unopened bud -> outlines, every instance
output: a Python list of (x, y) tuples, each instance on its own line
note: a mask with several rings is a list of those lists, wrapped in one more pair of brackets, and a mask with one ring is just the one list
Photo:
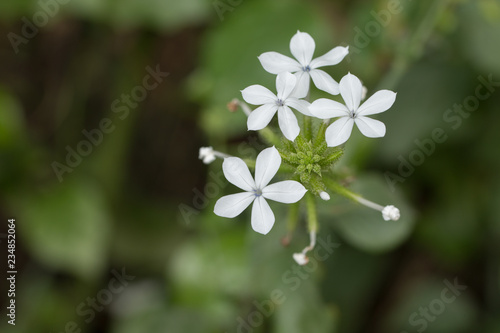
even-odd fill
[(399, 220), (400, 216), (400, 212), (399, 209), (392, 205), (388, 205), (383, 208), (382, 213), (383, 218), (387, 221), (390, 220), (396, 221)]
[(297, 263), (298, 264), (302, 266), (307, 264), (309, 262), (309, 258), (303, 253), (294, 253), (293, 256), (293, 258)]
[(326, 192), (322, 191), (321, 193), (320, 191), (320, 195), (319, 193), (321, 199), (325, 201), (331, 200), (330, 199), (330, 195)]

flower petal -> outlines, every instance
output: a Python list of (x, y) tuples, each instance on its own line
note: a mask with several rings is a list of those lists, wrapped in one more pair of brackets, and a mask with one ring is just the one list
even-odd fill
[(296, 98), (305, 98), (307, 95), (309, 91), (310, 81), (310, 77), (309, 73), (305, 72), (302, 70), (294, 74), (297, 78), (297, 81), (296, 86), (294, 90), (291, 95), (292, 96)]
[(258, 130), (262, 129), (267, 126), (275, 114), (278, 108), (278, 106), (274, 104), (266, 104), (257, 108), (248, 115), (247, 124), (248, 130)]
[(255, 172), (255, 182), (258, 189), (263, 189), (270, 181), (274, 177), (278, 170), (281, 164), (281, 157), (277, 149), (273, 146), (274, 147), (267, 148), (261, 151), (257, 157), (256, 161)]
[(339, 46), (334, 48), (324, 55), (312, 60), (310, 64), (311, 69), (312, 69), (325, 66), (330, 66), (335, 65), (341, 62), (349, 52), (348, 47), (343, 47)]
[(290, 141), (294, 141), (300, 132), (300, 128), (296, 117), (288, 106), (278, 107), (278, 118), (279, 126), (285, 137)]
[(295, 87), (297, 82), (297, 78), (292, 74), (288, 72), (284, 72), (279, 74), (278, 74), (276, 78), (276, 83), (277, 95), (278, 99), (284, 100), (287, 99), (290, 94), (291, 94)]
[(283, 203), (294, 203), (300, 200), (304, 195), (307, 191), (304, 186), (300, 183), (296, 181), (289, 180), (279, 182), (269, 185), (262, 190), (262, 196), (268, 199)]
[(362, 94), (362, 84), (360, 80), (355, 76), (349, 73), (342, 78), (339, 84), (340, 93), (343, 98), (345, 103), (349, 110), (354, 111), (358, 109), (360, 102)]
[(268, 104), (275, 103), (277, 99), (276, 95), (266, 88), (260, 85), (253, 85), (248, 87), (241, 91), (243, 99), (249, 104), (258, 105)]
[(322, 119), (327, 119), (337, 117), (348, 116), (349, 112), (346, 106), (338, 102), (328, 99), (322, 98), (315, 101), (310, 105), (309, 110), (315, 117)]
[(364, 116), (381, 113), (385, 111), (391, 107), (395, 101), (396, 97), (396, 93), (389, 90), (382, 90), (378, 91), (365, 101), (358, 109), (357, 114)]
[(298, 31), (292, 38), (290, 42), (290, 50), (293, 55), (299, 62), (303, 66), (309, 65), (312, 59), (315, 48), (315, 43), (312, 37), (307, 33), (302, 32)]
[(235, 157), (229, 157), (225, 158), (222, 166), (224, 175), (229, 182), (238, 187), (246, 191), (250, 192), (255, 189), (255, 183), (246, 164), (242, 159)]
[(256, 197), (253, 193), (247, 192), (239, 193), (221, 197), (216, 203), (214, 209), (215, 214), (222, 217), (233, 218), (241, 214), (252, 202)]
[(380, 121), (366, 117), (362, 116), (358, 116), (355, 118), (355, 122), (361, 133), (367, 137), (374, 138), (381, 137), (385, 136), (386, 131), (386, 127), (384, 123)]
[(266, 71), (273, 74), (278, 74), (282, 72), (295, 72), (301, 70), (301, 66), (296, 60), (276, 52), (268, 52), (261, 54), (258, 58), (261, 64)]
[(265, 199), (261, 196), (256, 198), (253, 204), (252, 210), (251, 223), (253, 230), (262, 234), (266, 234), (270, 231), (274, 224), (275, 218), (273, 213), (269, 205)]
[(351, 134), (354, 123), (353, 119), (348, 117), (341, 117), (329, 126), (325, 132), (325, 136), (327, 143), (329, 147), (334, 147), (342, 144), (347, 141)]
[(303, 114), (307, 116), (313, 116), (309, 109), (310, 105), (310, 103), (304, 100), (301, 100), (293, 97), (289, 97), (285, 102), (285, 105), (295, 109)]
[(330, 75), (323, 71), (318, 69), (313, 69), (310, 71), (310, 75), (316, 87), (319, 89), (329, 93), (333, 95), (338, 95), (340, 91), (339, 90), (339, 85)]

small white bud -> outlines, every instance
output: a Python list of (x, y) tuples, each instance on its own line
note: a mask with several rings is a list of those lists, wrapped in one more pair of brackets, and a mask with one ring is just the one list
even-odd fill
[(330, 199), (330, 195), (326, 192), (322, 191), (321, 193), (320, 191), (320, 195), (319, 193), (321, 199), (325, 201), (331, 200)]
[(293, 258), (297, 263), (298, 264), (302, 266), (307, 264), (309, 262), (309, 258), (303, 253), (294, 253), (293, 256)]
[(203, 160), (203, 163), (208, 164), (209, 164), (215, 160), (216, 158), (215, 154), (212, 147), (201, 147), (199, 150), (199, 159)]
[(396, 221), (399, 220), (400, 216), (400, 212), (399, 209), (392, 205), (388, 205), (383, 208), (382, 213), (383, 218), (387, 221), (390, 220)]

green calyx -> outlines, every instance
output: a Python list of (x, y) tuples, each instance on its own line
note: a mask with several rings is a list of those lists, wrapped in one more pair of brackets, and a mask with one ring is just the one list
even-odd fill
[(316, 137), (308, 140), (303, 136), (299, 135), (294, 142), (283, 140), (281, 147), (277, 148), (282, 158), (283, 162), (295, 170), (294, 173), (305, 187), (312, 193), (317, 195), (326, 189), (322, 179), (323, 173), (331, 171), (332, 166), (340, 159), (343, 154), (343, 149), (338, 147), (334, 148), (328, 148), (324, 138), (324, 130), (325, 126), (322, 124), (316, 134)]

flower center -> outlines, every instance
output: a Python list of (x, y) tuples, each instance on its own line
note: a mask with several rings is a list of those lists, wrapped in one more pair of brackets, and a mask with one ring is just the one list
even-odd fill
[(277, 106), (284, 106), (284, 101), (282, 99), (278, 99), (276, 102)]
[(308, 65), (304, 67), (302, 67), (302, 70), (305, 72), (310, 72), (311, 69), (309, 65)]
[(256, 190), (253, 190), (254, 195), (257, 197), (263, 196), (262, 195), (262, 190), (258, 189), (254, 189)]
[(349, 111), (349, 118), (354, 119), (356, 118), (356, 114), (355, 111)]

